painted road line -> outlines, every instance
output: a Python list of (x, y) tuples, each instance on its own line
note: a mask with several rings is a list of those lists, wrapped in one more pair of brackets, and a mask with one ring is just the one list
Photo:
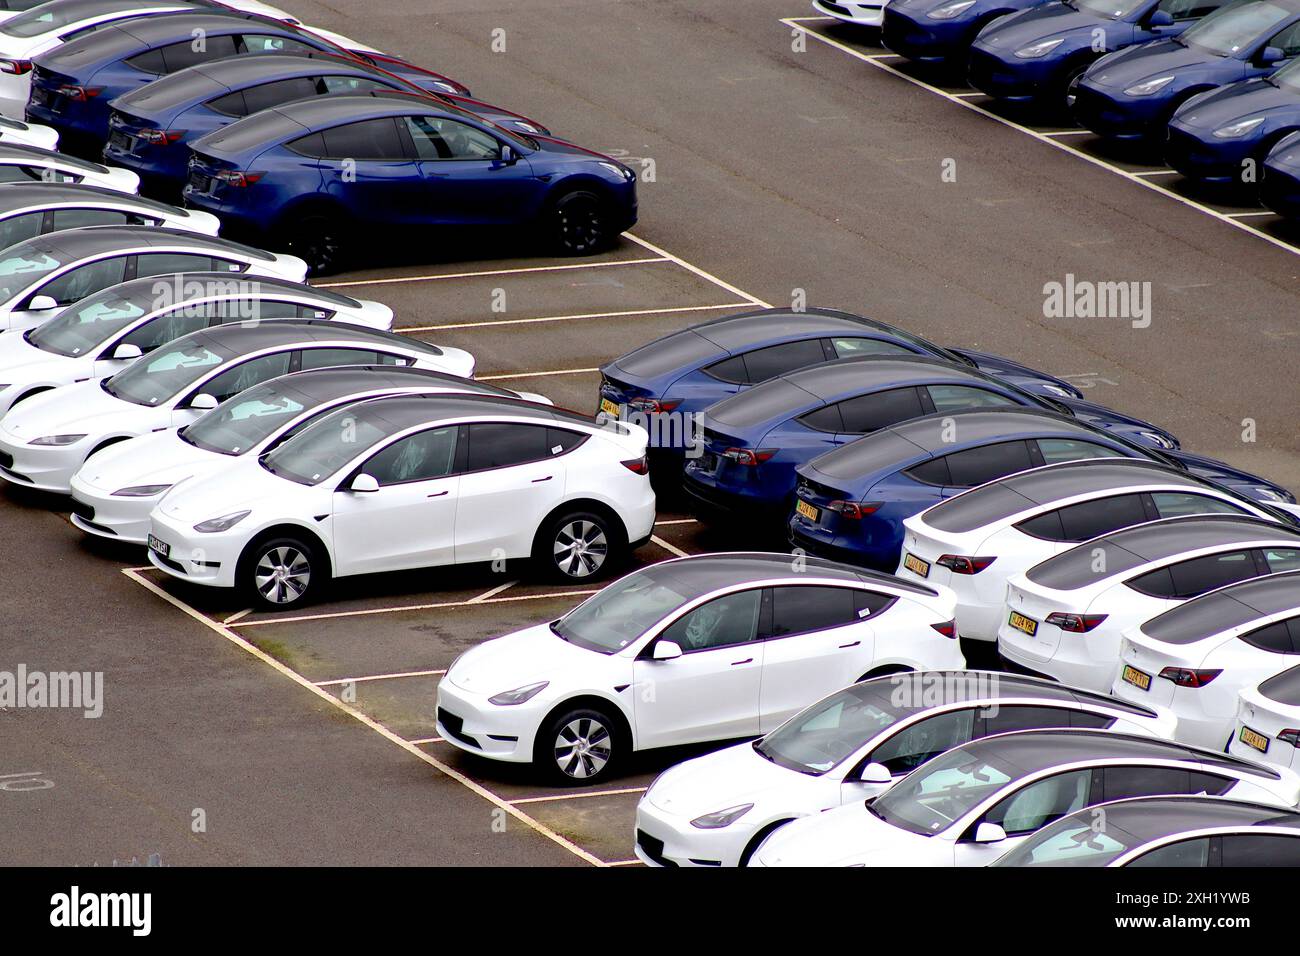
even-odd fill
[(665, 550), (678, 557), (689, 557), (690, 555), (681, 549), (665, 541), (657, 535), (652, 535), (650, 540)]
[(469, 599), (466, 603), (471, 604), (481, 603), (503, 592), (518, 583), (517, 579), (516, 581), (510, 581), (491, 589), (473, 598)]
[(432, 737), (415, 739), (410, 740), (409, 743), (419, 746), (420, 745), (424, 745), (445, 742), (443, 738), (436, 736)]
[(684, 519), (672, 519), (658, 520), (654, 522), (655, 526), (667, 526), (697, 523), (697, 519), (691, 518), (686, 518)]
[(540, 377), (593, 373), (600, 372), (599, 368), (588, 368), (566, 369), (562, 370), (522, 372), (481, 376), (476, 376), (476, 380), (482, 381)]
[(435, 281), (440, 280), (503, 276), (603, 268), (671, 262), (668, 257), (656, 256), (625, 260), (616, 260), (546, 266), (526, 267), (441, 274), (368, 279), (312, 284), (314, 288), (337, 288)]
[(587, 596), (596, 593), (598, 589), (589, 589), (514, 596), (486, 599), (475, 603), (471, 600), (394, 606), (286, 617), (277, 617), (239, 622), (230, 626), (243, 629), (258, 626), (376, 615), (409, 611), (440, 610), (493, 604), (575, 596)]
[(689, 306), (561, 315), (477, 322), (450, 323), (446, 324), (411, 327), (395, 327), (394, 331), (404, 334), (419, 332), (439, 331), (470, 328), (475, 329), (568, 321), (653, 315), (742, 308), (747, 308), (753, 303), (745, 301), (710, 305)]
[(748, 300), (751, 304), (764, 308), (772, 308), (770, 304), (748, 293), (734, 285), (699, 267), (673, 254), (650, 242), (630, 233), (625, 233), (627, 238), (656, 254), (670, 259), (683, 268), (709, 281), (723, 289)]
[(245, 617), (253, 611), (253, 608), (247, 608), (235, 613), (224, 619), (222, 623), (228, 625), (236, 622)]
[(510, 801), (514, 805), (592, 798), (639, 793), (643, 793), (649, 788), (645, 787), (631, 787), (625, 788), (591, 791), (559, 793), (550, 795), (517, 799)]
[(322, 687), (388, 680), (434, 676), (441, 676), (446, 673), (446, 669), (412, 671), (344, 678), (313, 682), (315, 686)]

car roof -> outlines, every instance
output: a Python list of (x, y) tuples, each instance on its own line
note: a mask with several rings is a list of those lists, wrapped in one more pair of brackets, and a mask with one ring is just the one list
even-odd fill
[(1109, 458), (1080, 460), (1050, 465), (1013, 475), (967, 491), (934, 506), (925, 513), (925, 524), (939, 531), (968, 532), (1035, 507), (1082, 495), (1105, 497), (1107, 492), (1147, 484), (1205, 489), (1209, 483), (1177, 468), (1158, 462), (1139, 459)]
[[(1288, 539), (1300, 544), (1300, 532), (1262, 518), (1216, 514), (1169, 518), (1128, 527), (1080, 544), (1033, 567), (1025, 575), (1030, 582), (1051, 588), (1069, 590), (1104, 581), (1149, 563), (1158, 562), (1201, 549), (1226, 548), (1266, 538)], [(1098, 573), (1095, 566), (1098, 548), (1104, 549), (1106, 573)]]
[(597, 428), (617, 427), (617, 423), (608, 424), (595, 417), (560, 408), (502, 395), (472, 394), (420, 394), (371, 399), (358, 405), (368, 417), (386, 422), (393, 433), (434, 420), (496, 414), (535, 420), (540, 423), (557, 425), (574, 424)]
[(1086, 690), (1049, 679), (1007, 672), (964, 669), (952, 671), (915, 671), (893, 674), (857, 686), (878, 685), (890, 696), (900, 687), (907, 700), (925, 700), (939, 682), (945, 691), (944, 704), (957, 703), (964, 700), (1030, 698), (1048, 702), (1087, 704), (1148, 717), (1155, 716), (1155, 712), (1147, 707), (1117, 698), (1105, 693)]
[[(51, 7), (56, 1), (58, 12), (63, 20), (64, 28), (80, 20), (114, 13), (136, 10), (146, 11), (151, 8), (188, 7), (197, 11), (206, 4), (195, 3), (190, 0), (51, 0), (38, 6), (42, 7)], [(21, 13), (29, 13), (37, 7), (31, 7)]]
[(793, 571), (791, 555), (765, 552), (723, 552), (682, 557), (652, 565), (656, 569), (662, 569), (698, 596), (733, 585), (785, 576), (830, 578), (848, 583), (880, 584), (916, 594), (934, 597), (939, 593), (934, 588), (885, 574), (814, 556), (801, 556), (801, 571)]
[(186, 272), (160, 276), (156, 275), (134, 278), (106, 288), (103, 292), (111, 292), (123, 299), (131, 301), (139, 300), (149, 306), (149, 311), (162, 307), (159, 303), (159, 282), (166, 282), (171, 288), (175, 302), (210, 296), (247, 296), (255, 298), (264, 293), (285, 292), (341, 307), (356, 308), (362, 305), (359, 301), (330, 290), (276, 277), (214, 272)]
[[(1141, 797), (1104, 804), (1106, 829), (1117, 828), (1132, 837), (1129, 848), (1168, 836), (1200, 829), (1234, 826), (1270, 826), (1300, 829), (1300, 813), (1265, 805), (1210, 796), (1187, 796)], [(1080, 812), (1074, 816), (1091, 817), (1096, 813), (1096, 807)]]
[(1265, 697), (1276, 702), (1289, 706), (1300, 706), (1300, 666), (1296, 666), (1262, 682), (1258, 686), (1258, 692)]
[(0, 191), (0, 212), (7, 212), (29, 207), (35, 207), (51, 204), (73, 203), (83, 200), (111, 200), (116, 203), (141, 209), (148, 209), (184, 218), (190, 215), (190, 211), (163, 202), (99, 186), (35, 181), (30, 183), (17, 182), (4, 184), (4, 189)]
[(61, 253), (67, 258), (78, 259), (104, 252), (140, 246), (153, 247), (194, 246), (213, 251), (237, 252), (257, 260), (272, 261), (275, 257), (266, 251), (227, 240), (172, 228), (137, 225), (100, 225), (74, 228), (47, 233), (26, 241), (34, 247), (46, 248)]
[(436, 370), (412, 367), (368, 365), (312, 369), (291, 373), (268, 381), (283, 389), (291, 389), (303, 397), (311, 407), (345, 396), (371, 390), (445, 385), (463, 390), (467, 393), (489, 395), (509, 399), (516, 399), (515, 393), (497, 386)]
[(235, 355), (283, 345), (321, 341), (353, 342), (376, 345), (381, 343), (404, 350), (422, 351), (432, 355), (443, 355), (442, 350), (435, 346), (411, 337), (343, 322), (295, 319), (275, 319), (249, 323), (237, 322), (197, 331), (173, 341), (200, 340), (215, 352)]
[[(895, 384), (901, 379), (918, 377), (937, 382), (976, 382), (1006, 387), (1004, 383), (971, 367), (954, 363), (936, 357), (918, 356), (852, 356), (801, 368), (777, 377), (807, 391), (819, 398), (830, 399), (852, 389), (867, 391), (880, 386)], [(769, 383), (763, 382), (751, 389), (749, 393)]]
[(1192, 599), (1143, 623), (1140, 627), (1142, 633), (1156, 640), (1174, 644), (1188, 644), (1281, 612), (1300, 608), (1300, 571), (1268, 575), (1228, 585)]
[(1113, 760), (1122, 761), (1147, 758), (1193, 760), (1205, 765), (1278, 780), (1281, 776), (1275, 769), (1242, 759), (1170, 740), (1119, 733), (1110, 730), (1073, 729), (1040, 729), (1017, 731), (978, 739), (962, 745), (960, 749), (982, 758), (992, 757), (997, 763), (1020, 769), (1024, 775), (1069, 763)]
[(16, 143), (0, 143), (0, 163), (18, 163), (40, 161), (56, 161), (71, 168), (103, 173), (109, 169), (104, 165), (44, 148)]

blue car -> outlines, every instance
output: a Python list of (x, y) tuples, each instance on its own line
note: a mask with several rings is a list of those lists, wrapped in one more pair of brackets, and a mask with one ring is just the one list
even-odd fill
[(637, 221), (636, 175), (630, 168), (609, 157), (554, 138), (512, 133), (472, 113), (416, 96), (335, 95), (295, 101), (249, 116), (194, 140), (183, 198), (186, 204), (221, 216), (224, 234), (268, 237), (306, 260), (316, 274), (337, 270), (359, 252), (358, 243), (415, 236), (426, 246), (432, 230), (471, 228), (504, 231), (534, 230), (559, 254), (584, 255), (601, 250)]
[(110, 102), (109, 135), (102, 155), (106, 162), (135, 171), (147, 190), (167, 197), (178, 196), (188, 175), (189, 145), (201, 136), (252, 113), (298, 99), (343, 94), (397, 93), (435, 99), (441, 105), (467, 109), (507, 128), (526, 133), (547, 133), (541, 126), (517, 114), (471, 100), (456, 100), (428, 93), (387, 72), (348, 57), (314, 53), (300, 55), (270, 54), (253, 57), (233, 57), (171, 73)]
[(964, 66), (971, 45), (984, 27), (999, 17), (1041, 5), (1047, 0), (892, 0), (885, 6), (882, 28), (882, 42), (890, 50), (916, 62)]
[(1300, 52), (1300, 0), (1240, 0), (1204, 18), (1180, 36), (1115, 52), (1094, 63), (1075, 83), (1071, 91), (1073, 115), (1079, 123), (1094, 132), (1115, 139), (1165, 141), (1167, 125), (1176, 108), (1191, 97), (1229, 83), (1268, 75)]
[(941, 413), (891, 426), (827, 452), (797, 468), (796, 502), (788, 523), (790, 544), (812, 553), (888, 571), (897, 568), (905, 518), (966, 489), (1019, 471), (1063, 461), (1103, 457), (1150, 458), (1232, 486), (1258, 500), (1295, 502), (1287, 491), (1265, 483), (1269, 497), (1242, 480), (1254, 478), (1204, 457), (1146, 449), (1083, 423), (1051, 412), (1025, 409), (984, 409)]
[(1281, 140), (1267, 156), (1260, 185), (1260, 200), (1271, 210), (1289, 218), (1300, 218), (1300, 133), (1294, 133)]
[(796, 480), (795, 467), (835, 447), (890, 425), (940, 412), (986, 407), (1041, 409), (1067, 414), (1140, 443), (1159, 438), (1163, 447), (1177, 447), (1173, 439), (1157, 428), (1087, 402), (1039, 397), (971, 367), (931, 358), (862, 357), (836, 360), (778, 376), (715, 404), (702, 414), (702, 454), (686, 461), (682, 485), (703, 518), (734, 515), (752, 517), (776, 510), (783, 519), (790, 512)]
[(168, 74), (217, 59), (246, 54), (325, 52), (350, 57), (348, 52), (308, 30), (272, 18), (229, 10), (138, 18), (98, 29), (33, 58), (31, 91), (25, 113), (29, 121), (48, 125), (60, 132), (60, 149), (98, 160), (108, 135), (109, 105), (114, 99)]
[(1168, 125), (1165, 156), (1168, 163), (1186, 177), (1208, 182), (1235, 183), (1260, 181), (1263, 163), (1271, 150), (1283, 138), (1300, 129), (1300, 61), (1296, 61), (1270, 76), (1241, 81), (1192, 97), (1176, 110)]
[(977, 89), (996, 98), (1052, 109), (1065, 109), (1070, 85), (1095, 60), (1109, 52), (1180, 34), (1203, 16), (1223, 6), (1226, 0), (1057, 0), (1000, 18), (984, 28), (972, 45), (969, 56), (969, 81)]

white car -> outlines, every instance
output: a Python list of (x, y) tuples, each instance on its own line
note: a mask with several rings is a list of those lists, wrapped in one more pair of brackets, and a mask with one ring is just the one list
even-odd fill
[(1229, 752), (1234, 755), (1262, 761), (1300, 772), (1300, 665), (1240, 692), (1238, 708)]
[(1290, 772), (1169, 741), (1094, 730), (1030, 730), (984, 738), (953, 750), (925, 764), (874, 800), (859, 801), (784, 825), (765, 840), (751, 859), (750, 866), (970, 867), (988, 865), (1064, 815), (1107, 801), (1150, 795), (1210, 794), (1291, 809), (1300, 801), (1300, 777)]
[(218, 216), (199, 210), (189, 210), (139, 196), (87, 185), (51, 183), (13, 183), (0, 190), (0, 249), (46, 233), (94, 225), (138, 225), (163, 227), (215, 237), (222, 225)]
[(137, 194), (140, 183), (139, 175), (130, 170), (102, 165), (34, 145), (0, 141), (0, 184), (45, 182), (93, 185), (123, 193)]
[(148, 433), (187, 425), (225, 400), (254, 385), (298, 369), (350, 364), (413, 365), (460, 374), (472, 367), (472, 357), (458, 350), (444, 350), (414, 339), (337, 322), (278, 320), (226, 325), (190, 333), (140, 359), (112, 377), (63, 386), (29, 398), (0, 418), (0, 479), (16, 485), (67, 494), (71, 489), (71, 477), (92, 454), (117, 442)]
[(766, 733), (828, 691), (870, 676), (902, 670), (958, 668), (965, 666), (953, 632), (951, 592), (832, 562), (777, 554), (727, 553), (680, 558), (641, 569), (612, 584), (558, 620), (489, 641), (462, 654), (451, 666), (438, 689), (437, 730), (444, 739), (465, 751), (504, 761), (530, 763), (553, 780), (588, 782), (604, 778), (631, 751)]
[(307, 265), (302, 259), (291, 255), (270, 253), (228, 240), (172, 229), (143, 226), (115, 226), (103, 225), (47, 233), (0, 250), (0, 330), (26, 331), (45, 323), (69, 305), (131, 277), (167, 276), (183, 272), (220, 272), (232, 276), (263, 276), (300, 282), (306, 277)]
[(151, 515), (149, 559), (156, 567), (178, 578), (207, 586), (236, 587), (259, 607), (279, 609), (300, 604), (329, 587), (330, 580), (352, 575), (456, 564), (532, 558), (550, 578), (589, 582), (616, 565), (652, 534), (655, 504), (645, 461), (646, 432), (635, 426), (603, 423), (591, 416), (495, 395), (425, 395), (373, 399), (329, 413), (261, 457), (241, 460), (215, 474), (182, 483), (166, 494)]
[(545, 402), (540, 396), (522, 395), (486, 383), (424, 368), (364, 365), (319, 368), (276, 378), (237, 394), (186, 427), (143, 435), (116, 444), (95, 455), (72, 477), (72, 524), (89, 534), (134, 544), (146, 544), (152, 510), (167, 491), (181, 482), (217, 473), (239, 459), (254, 459), (336, 408), (385, 395), (424, 393), (468, 393)]
[(1120, 663), (1111, 691), (1116, 697), (1157, 709), (1177, 719), (1177, 739), (1200, 746), (1224, 750), (1232, 739), (1240, 691), (1300, 664), (1300, 572), (1267, 575), (1210, 592), (1125, 631), (1121, 646)]
[(991, 865), (997, 867), (1157, 867), (1170, 868), (1233, 867), (1300, 867), (1300, 813), (1281, 811), (1274, 806), (1207, 796), (1157, 796), (1109, 802), (1071, 814), (1039, 831)]
[(24, 121), (0, 116), (0, 144), (14, 144), (31, 146), (51, 151), (58, 150), (59, 132), (51, 127), (38, 124), (30, 124)]
[(331, 291), (281, 279), (214, 273), (185, 273), (135, 279), (110, 287), (76, 302), (34, 330), (0, 332), (0, 416), (24, 399), (59, 386), (105, 378), (126, 368), (132, 361), (185, 334), (220, 325), (269, 319), (302, 318), (342, 322), (383, 331), (390, 331), (394, 315), (389, 307), (374, 301), (355, 300)]
[(956, 592), (958, 632), (963, 639), (994, 642), (1002, 622), (1008, 578), (1085, 541), (1123, 528), (1162, 518), (1218, 513), (1258, 516), (1296, 527), (1296, 519), (1187, 472), (1157, 462), (1135, 459), (1105, 458), (1061, 463), (1020, 473), (969, 490), (905, 519), (903, 549), (897, 573), (901, 577), (944, 584)]
[(857, 0), (813, 0), (812, 7), (818, 13), (844, 22), (862, 26), (880, 27), (883, 22), (883, 10), (889, 0), (880, 0), (880, 2), (864, 3)]
[(647, 864), (678, 866), (744, 866), (755, 849), (771, 832), (792, 820), (880, 795), (898, 780), (930, 759), (977, 738), (1023, 729), (1089, 727), (1160, 737), (1170, 737), (1176, 722), (1149, 709), (1032, 677), (977, 671), (926, 671), (891, 675), (860, 682), (819, 701), (761, 739), (689, 760), (661, 773), (637, 804), (635, 855)]
[(1218, 515), (1167, 519), (1131, 527), (1084, 543), (1009, 579), (1003, 618), (998, 631), (998, 654), (1012, 666), (1100, 692), (1109, 690), (1118, 667), (1121, 636), (1129, 628), (1208, 591), (1257, 576), (1300, 568), (1300, 532), (1262, 519)]

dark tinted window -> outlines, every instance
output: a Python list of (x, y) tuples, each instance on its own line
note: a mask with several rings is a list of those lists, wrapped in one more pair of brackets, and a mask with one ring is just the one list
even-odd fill
[(1286, 654), (1300, 653), (1300, 618), (1275, 622), (1242, 635), (1240, 639), (1246, 643), (1259, 649), (1275, 653)]
[(344, 365), (375, 364), (377, 356), (376, 351), (372, 349), (346, 348), (320, 348), (318, 349), (305, 349), (301, 354), (300, 369), (305, 370)]
[(54, 210), (52, 216), (52, 231), (98, 225), (126, 225), (132, 220), (132, 216), (122, 211), (116, 210), (83, 208), (81, 209), (62, 209)]
[(352, 76), (329, 75), (321, 78), (321, 86), (327, 94), (354, 93), (363, 93), (396, 88), (391, 84), (382, 83), (375, 80)]
[(183, 335), (206, 328), (211, 324), (212, 318), (218, 314), (219, 309), (214, 303), (181, 308), (172, 313), (155, 318), (127, 335), (120, 341), (124, 344), (134, 344), (146, 353)]
[(1131, 867), (1190, 868), (1207, 867), (1209, 862), (1210, 837), (1174, 842), (1133, 859), (1127, 866)]
[(1015, 525), (1017, 529), (1024, 533), (1037, 538), (1050, 541), (1066, 541), (1059, 510), (1053, 510), (1020, 522)]
[(335, 159), (376, 160), (399, 160), (408, 158), (406, 147), (400, 138), (397, 126), (391, 117), (353, 123), (323, 131), (326, 156)]
[(859, 618), (853, 589), (819, 586), (780, 586), (772, 589), (772, 620), (770, 636), (778, 637), (842, 626), (855, 623)]
[(1257, 576), (1254, 552), (1244, 550), (1196, 558), (1150, 572), (1128, 582), (1130, 587), (1149, 596), (1172, 599), (1187, 599), (1234, 582)]
[(1264, 550), (1264, 557), (1267, 562), (1270, 573), (1277, 573), (1289, 571), (1300, 570), (1300, 550), (1291, 548), (1269, 548)]
[(1052, 776), (1028, 785), (995, 805), (984, 817), (984, 821), (999, 824), (1010, 835), (1032, 832), (1087, 805), (1091, 786), (1092, 770), (1078, 770)]
[(925, 414), (926, 410), (922, 405), (917, 388), (907, 387), (856, 397), (838, 403), (846, 432), (864, 434)]
[(214, 264), (211, 256), (179, 253), (148, 253), (137, 256), (136, 273), (137, 278), (183, 272), (195, 272), (212, 270)]
[(221, 402), (251, 387), (267, 380), (287, 373), (291, 356), (289, 351), (256, 358), (243, 363), (220, 374), (196, 391), (195, 394), (209, 394)]
[(197, 38), (172, 44), (162, 48), (166, 72), (171, 73), (202, 63), (224, 57), (235, 55), (238, 51), (234, 37), (229, 35), (209, 35), (202, 37), (202, 42)]
[(410, 116), (402, 118), (419, 158), (425, 160), (493, 160), (500, 156), (500, 144), (494, 137), (465, 123), (444, 118), (428, 116)]
[(167, 72), (167, 68), (163, 48), (148, 50), (129, 58), (124, 62), (138, 70), (153, 74), (162, 74)]
[(1220, 499), (1204, 495), (1178, 492), (1154, 492), (1151, 497), (1161, 518), (1177, 517), (1211, 513), (1246, 514), (1245, 510)]
[(317, 95), (317, 81), (311, 77), (296, 77), (249, 88), (243, 90), (246, 113), (252, 113), (294, 100)]
[(870, 338), (848, 337), (835, 337), (830, 340), (833, 349), (837, 357), (841, 358), (868, 355), (886, 355), (890, 356), (915, 354), (914, 351), (896, 343)]
[(916, 480), (926, 484), (937, 486), (944, 486), (950, 484), (948, 463), (946, 458), (942, 457), (923, 462), (911, 468), (904, 472)]
[(43, 226), (44, 212), (34, 212), (11, 217), (0, 223), (0, 248), (6, 247), (41, 234)]
[(235, 91), (206, 102), (206, 106), (214, 111), (224, 115), (241, 117), (246, 115), (250, 112), (245, 103), (243, 91)]
[(1272, 834), (1226, 835), (1221, 838), (1221, 867), (1300, 867), (1300, 836), (1288, 836)]
[(128, 257), (118, 256), (80, 266), (54, 280), (37, 290), (36, 294), (51, 296), (61, 305), (70, 303), (123, 281)]
[(1070, 726), (1077, 728), (1104, 729), (1109, 728), (1115, 723), (1114, 718), (1089, 711), (1071, 711)]
[(390, 445), (367, 461), (362, 467), (363, 472), (374, 477), (381, 486), (439, 478), (451, 473), (455, 457), (457, 436), (460, 429), (456, 426), (447, 426), (410, 435)]
[(220, 316), (223, 321), (251, 321), (255, 320), (306, 317), (324, 317), (330, 314), (300, 306), (295, 303), (265, 299), (250, 299), (223, 300), (220, 304)]
[(1131, 767), (1108, 767), (1103, 770), (1103, 801), (1150, 795), (1189, 793), (1190, 775), (1186, 768), (1129, 766)]
[(315, 133), (290, 141), (286, 143), (286, 147), (305, 156), (320, 158), (328, 155), (323, 135), (319, 133)]
[(509, 466), (542, 459), (550, 457), (546, 426), (534, 425), (498, 423), (476, 423), (468, 426), (469, 436), (467, 467), (470, 471)]
[(984, 734), (989, 735), (1036, 728), (1064, 728), (1072, 726), (1070, 709), (1063, 708), (1022, 705), (999, 705), (994, 713), (985, 718)]
[(284, 53), (291, 54), (310, 53), (319, 49), (294, 39), (272, 35), (244, 34), (242, 39), (240, 52), (259, 53)]
[(950, 475), (949, 484), (961, 487), (968, 487), (984, 483), (1006, 475), (1033, 467), (1028, 445), (1023, 440), (999, 443), (968, 449), (946, 456)]
[(735, 384), (745, 384), (748, 380), (746, 368), (743, 356), (735, 356), (714, 364), (704, 369), (705, 372), (722, 381)]
[(828, 405), (802, 416), (799, 421), (811, 428), (829, 432), (841, 432), (844, 427), (839, 405)]
[(964, 708), (923, 719), (896, 734), (876, 748), (869, 757), (869, 762), (881, 763), (895, 775), (907, 773), (936, 756), (969, 742), (975, 734), (975, 709)]
[(1122, 453), (1111, 448), (1087, 441), (1059, 439), (1038, 439), (1037, 444), (1045, 464), (1052, 464), (1083, 459), (1123, 457)]
[(1009, 406), (1023, 404), (988, 389), (968, 386), (947, 385), (930, 385), (928, 391), (936, 412), (975, 407)]
[(741, 644), (754, 640), (757, 633), (761, 590), (754, 589), (720, 597), (701, 605), (680, 618), (662, 632), (661, 638), (677, 643), (685, 653)]
[(896, 599), (894, 596), (861, 589), (853, 589), (859, 619), (866, 619), (892, 605)]
[(1081, 542), (1117, 529), (1144, 522), (1148, 518), (1141, 494), (1131, 494), (1110, 497), (1079, 503), (1058, 510), (1062, 528), (1062, 540)]
[(795, 369), (825, 361), (826, 356), (820, 339), (813, 339), (771, 346), (750, 352), (743, 356), (747, 374), (746, 381), (750, 383), (760, 382)]
[(584, 434), (557, 428), (547, 427), (547, 442), (549, 454), (554, 455), (561, 454), (571, 450), (584, 442), (588, 436)]

